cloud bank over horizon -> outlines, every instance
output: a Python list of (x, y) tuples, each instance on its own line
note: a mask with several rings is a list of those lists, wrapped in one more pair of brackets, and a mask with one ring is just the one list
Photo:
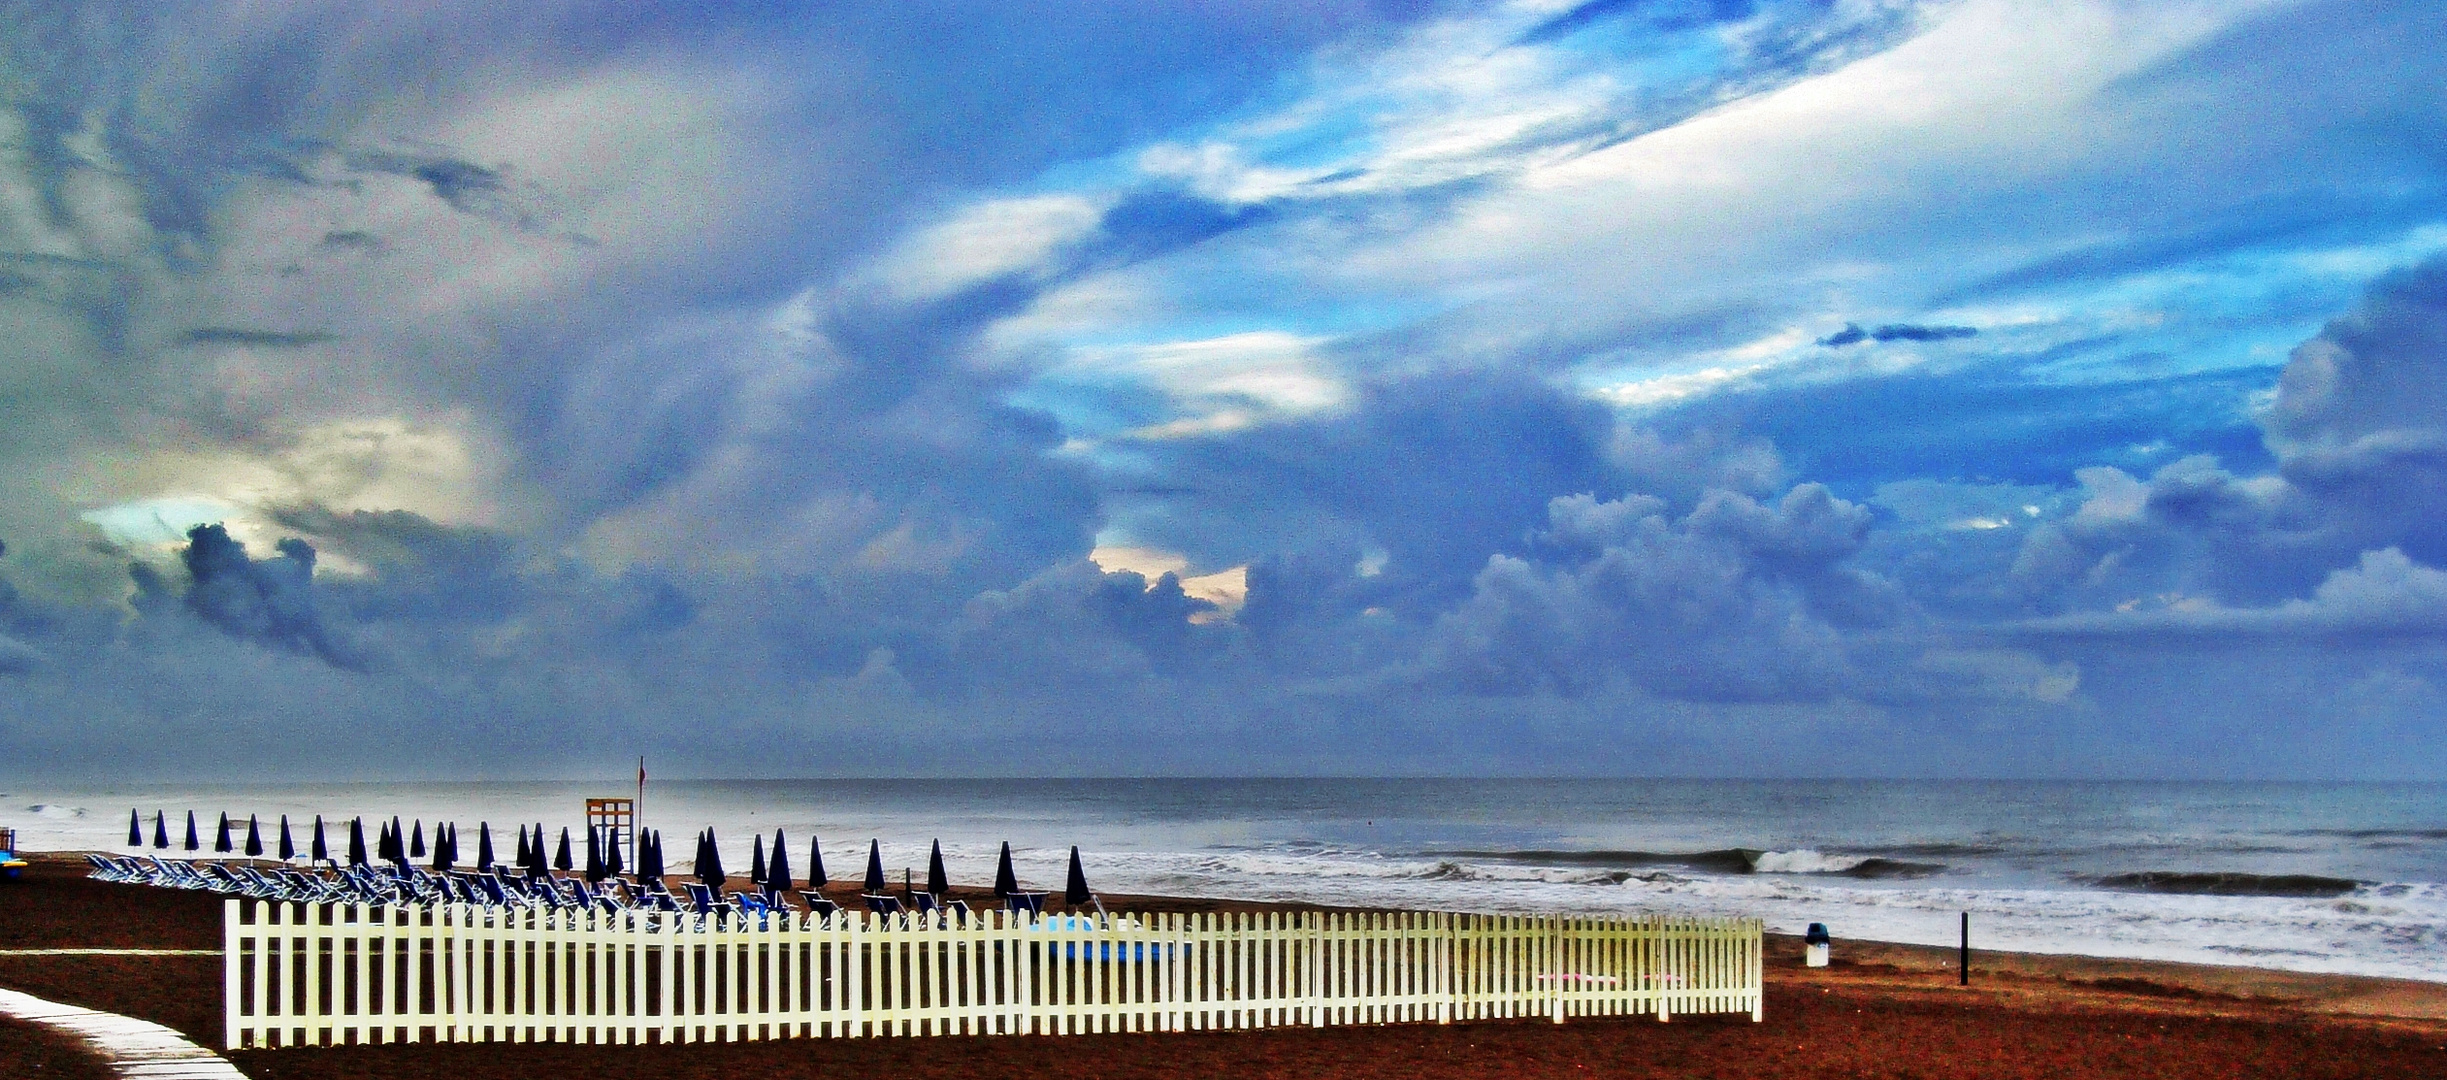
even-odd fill
[(574, 776), (647, 753), (671, 775), (1594, 774), (2434, 778), (2447, 758), (2447, 166), (2439, 10), (2371, 3), (1521, 2), (859, 8), (798, 15), (554, 6), (514, 21), (472, 6), (294, 10), (208, 4), (14, 11), (0, 53), (0, 728), (22, 759), (63, 775)]

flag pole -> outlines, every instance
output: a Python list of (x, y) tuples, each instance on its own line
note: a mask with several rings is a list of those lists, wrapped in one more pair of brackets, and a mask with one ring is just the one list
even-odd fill
[(637, 857), (642, 834), (642, 811), (646, 782), (645, 758), (641, 755), (639, 759), (637, 793), (632, 809), (630, 844), (630, 867), (638, 866)]

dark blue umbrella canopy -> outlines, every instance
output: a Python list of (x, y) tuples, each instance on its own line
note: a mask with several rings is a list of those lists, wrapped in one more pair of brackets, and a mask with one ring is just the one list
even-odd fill
[(526, 826), (522, 823), (519, 827), (512, 864), (523, 869), (531, 862), (530, 849), (530, 843)]
[[(407, 856), (412, 857), (424, 857), (427, 853), (426, 846), (420, 818), (413, 826)], [(439, 826), (437, 826), (437, 842), (439, 834)]]
[(792, 873), (787, 860), (785, 841), (782, 831), (777, 828), (773, 844), (771, 857), (767, 865), (767, 884), (770, 889), (787, 890), (792, 887)]
[(130, 847), (142, 848), (144, 839), (140, 811), (131, 808), (131, 823), (128, 843)]
[(495, 858), (488, 823), (480, 821), (479, 842), (478, 840), (476, 869), (480, 871), (488, 871), (492, 868)]
[(659, 831), (642, 834), (640, 841), (638, 876), (642, 879), (659, 879), (665, 875), (665, 868)]
[(871, 840), (870, 854), (863, 884), (864, 893), (871, 895), (882, 895), (889, 889), (880, 852), (880, 840)]
[(351, 819), (348, 852), (347, 852), (349, 866), (361, 866), (369, 863), (362, 826), (362, 817)]
[(201, 845), (198, 836), (194, 812), (190, 810), (187, 814), (186, 829), (183, 850), (192, 851), (200, 850)]
[(277, 849), (278, 858), (284, 861), (292, 860), (296, 854), (296, 849), (287, 815), (283, 813), (281, 821), (280, 836)]
[(600, 827), (590, 825), (586, 845), (585, 876), (590, 883), (598, 883), (609, 875), (604, 849), (603, 831)]
[(1078, 846), (1072, 846), (1065, 893), (1065, 902), (1073, 906), (1090, 902), (1094, 896), (1087, 883)]
[(618, 877), (623, 873), (624, 867), (621, 845), (612, 840), (610, 833), (607, 829), (605, 848), (604, 869), (606, 877)]
[(947, 892), (949, 887), (948, 878), (938, 839), (934, 841), (930, 853), (927, 892), (936, 896), (940, 896)]
[(250, 814), (244, 848), (244, 854), (251, 858), (261, 857), (265, 850), (261, 837), (258, 821), (255, 815)]
[(752, 857), (749, 878), (751, 883), (760, 887), (766, 885), (767, 873), (763, 841), (761, 834), (752, 837)]
[(1006, 897), (1018, 891), (1010, 844), (1006, 841), (1002, 843), (993, 889), (994, 893), (997, 897)]
[(319, 863), (329, 862), (330, 858), (324, 821), (318, 813), (315, 818), (311, 842), (310, 858)]
[(554, 868), (563, 871), (573, 870), (576, 865), (572, 857), (572, 850), (569, 831), (565, 826), (560, 834), (558, 847), (554, 861)]
[(435, 870), (446, 871), (454, 868), (457, 857), (455, 835), (455, 828), (438, 824), (433, 849), (432, 865)]
[(701, 881), (712, 887), (719, 888), (726, 876), (720, 855), (718, 838), (715, 831), (709, 827), (702, 836), (700, 854), (696, 864), (696, 872)]
[(821, 856), (820, 839), (811, 837), (809, 888), (813, 890), (820, 889), (830, 882)]
[(158, 849), (168, 849), (170, 843), (166, 829), (166, 819), (163, 811), (157, 810), (156, 818), (154, 824), (154, 837), (153, 846)]
[(542, 824), (538, 822), (533, 825), (527, 856), (524, 868), (530, 876), (546, 876), (550, 870)]
[(223, 812), (219, 816), (213, 851), (220, 853), (227, 853), (234, 852), (235, 848), (230, 833), (230, 822), (227, 813)]
[(406, 844), (406, 834), (399, 817), (395, 815), (389, 826), (391, 841), (390, 861), (397, 863), (404, 864), (407, 858)]

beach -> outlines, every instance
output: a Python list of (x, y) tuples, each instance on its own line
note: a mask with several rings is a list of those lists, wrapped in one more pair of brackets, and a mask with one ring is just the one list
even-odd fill
[[(1840, 941), (1834, 966), (1806, 969), (1797, 939), (1773, 935), (1769, 942), (1765, 1022), (1723, 1015), (1619, 1020), (1532, 1021), (1132, 1035), (830, 1039), (653, 1046), (458, 1044), (239, 1051), (230, 1057), (249, 1076), (302, 1078), (451, 1077), (460, 1080), (578, 1074), (612, 1077), (816, 1076), (1341, 1077), (1408, 1076), (1430, 1078), (1640, 1076), (1737, 1077), (2411, 1077), (2447, 1073), (2447, 984), (2156, 962), (1974, 952), (1972, 986), (1957, 987), (1951, 950)], [(32, 955), (28, 949), (216, 949), (220, 938), (221, 898), (212, 894), (88, 881), (75, 857), (39, 854), (25, 879), (0, 888), (0, 986), (161, 1022), (217, 1048), (221, 1021), (220, 960), (210, 955)], [(0, 1029), (0, 1065), (11, 1075), (51, 1075), (62, 1046), (18, 1024)], [(1145, 912), (1281, 906), (1107, 895), (1107, 907)]]

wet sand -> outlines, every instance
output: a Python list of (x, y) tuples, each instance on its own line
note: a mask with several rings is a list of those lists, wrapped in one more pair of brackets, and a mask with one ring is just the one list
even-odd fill
[[(1770, 937), (1765, 1023), (1738, 1017), (1482, 1023), (1143, 1035), (838, 1039), (632, 1047), (537, 1044), (459, 1044), (243, 1051), (231, 1057), (250, 1076), (290, 1078), (519, 1078), (571, 1075), (603, 1077), (994, 1077), (1398, 1077), (1415, 1080), (1616, 1076), (1805, 1078), (2447, 1077), (2447, 985), (2209, 966), (1975, 952), (1972, 987), (1956, 987), (1952, 950), (1840, 941), (1834, 967), (1806, 969), (1797, 939)], [(0, 887), (0, 948), (216, 948), (221, 937), (219, 896), (86, 881), (80, 862), (44, 857), (25, 880)], [(221, 1019), (220, 961), (210, 956), (37, 956), (0, 952), (0, 986), (158, 1021), (217, 1046)], [(1114, 910), (1283, 909), (1289, 905), (1106, 897)], [(0, 1073), (35, 1076), (41, 1046), (0, 1033)]]

